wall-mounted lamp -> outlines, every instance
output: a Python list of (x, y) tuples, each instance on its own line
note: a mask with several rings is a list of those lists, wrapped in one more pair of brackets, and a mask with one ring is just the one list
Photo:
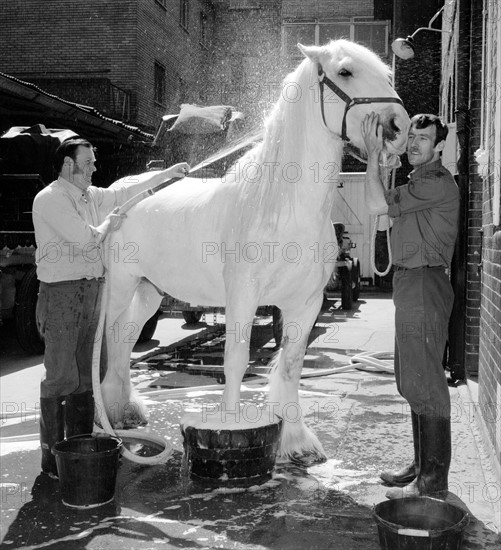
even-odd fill
[(419, 28), (406, 38), (396, 38), (391, 45), (393, 53), (398, 57), (405, 60), (413, 58), (415, 54), (414, 45), (414, 37), (418, 32), (426, 30), (445, 33), (449, 33), (451, 31), (434, 28), (431, 26), (435, 19), (440, 15), (444, 8), (443, 6), (430, 20), (427, 27), (423, 27)]

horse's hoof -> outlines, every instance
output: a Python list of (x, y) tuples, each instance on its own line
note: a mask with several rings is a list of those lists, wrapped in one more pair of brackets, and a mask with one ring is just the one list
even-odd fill
[(298, 453), (293, 455), (289, 460), (295, 465), (307, 468), (319, 464), (327, 462), (327, 457), (323, 453), (313, 452), (309, 452), (301, 454)]
[(133, 429), (146, 426), (149, 422), (145, 419), (140, 417), (135, 416), (133, 417), (125, 417), (122, 422), (122, 429)]

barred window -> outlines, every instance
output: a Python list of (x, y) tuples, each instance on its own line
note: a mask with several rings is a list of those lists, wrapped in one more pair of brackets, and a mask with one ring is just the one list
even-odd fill
[(154, 102), (161, 105), (165, 105), (165, 89), (166, 75), (166, 71), (164, 66), (158, 62), (154, 62)]
[(180, 0), (180, 20), (179, 20), (181, 27), (182, 27), (186, 30), (188, 30), (189, 22), (189, 0)]
[(282, 24), (283, 44), (283, 52), (286, 56), (300, 59), (301, 55), (296, 44), (300, 42), (306, 45), (319, 45), (324, 44), (333, 39), (345, 38), (363, 44), (382, 56), (388, 56), (389, 21), (375, 21), (362, 18), (354, 18), (344, 21), (326, 21), (308, 22), (304, 21), (292, 22), (287, 21)]
[(243, 9), (257, 9), (262, 7), (263, 0), (230, 0), (230, 9), (234, 10)]
[(200, 11), (199, 26), (200, 24), (199, 39), (200, 43), (203, 47), (207, 47), (208, 43), (208, 21), (207, 16), (204, 12)]

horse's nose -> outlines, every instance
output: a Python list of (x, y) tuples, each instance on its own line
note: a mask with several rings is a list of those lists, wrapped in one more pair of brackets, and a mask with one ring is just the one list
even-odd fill
[(395, 140), (397, 136), (401, 131), (401, 129), (398, 123), (398, 118), (396, 114), (391, 114), (384, 120), (383, 125), (383, 139), (390, 141), (390, 142)]
[(401, 138), (403, 134), (407, 134), (408, 121), (408, 117), (403, 115), (390, 109), (386, 111), (385, 116), (383, 120), (383, 138), (391, 142), (396, 140), (397, 138)]

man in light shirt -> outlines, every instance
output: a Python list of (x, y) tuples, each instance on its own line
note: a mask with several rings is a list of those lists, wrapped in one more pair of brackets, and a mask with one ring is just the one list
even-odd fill
[(92, 175), (96, 170), (94, 149), (88, 141), (77, 137), (63, 142), (56, 152), (54, 165), (60, 177), (36, 195), (33, 205), (33, 218), (37, 248), (36, 264), (40, 288), (37, 306), (37, 322), (45, 343), (44, 365), (47, 373), (41, 383), (40, 414), (40, 435), (42, 451), (42, 472), (57, 478), (57, 466), (51, 451), (53, 445), (66, 437), (93, 432), (94, 402), (92, 391), (92, 353), (98, 325), (104, 270), (102, 244), (108, 234), (119, 229), (124, 217), (115, 213), (115, 209), (138, 193), (172, 178), (184, 177), (189, 170), (187, 163), (177, 164), (168, 169), (125, 179), (122, 187), (105, 189), (92, 186)]

